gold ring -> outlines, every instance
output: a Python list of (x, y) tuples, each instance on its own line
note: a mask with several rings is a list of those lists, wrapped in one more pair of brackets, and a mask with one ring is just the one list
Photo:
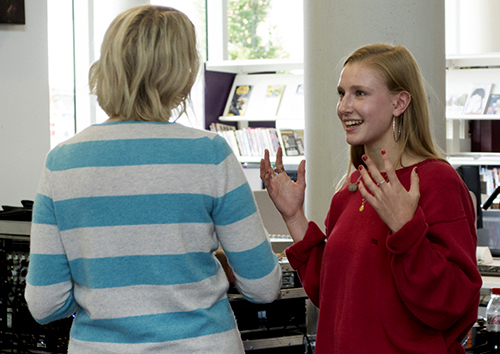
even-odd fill
[(379, 186), (386, 182), (385, 180), (380, 181), (382, 182), (377, 183), (377, 186)]
[(284, 167), (279, 168), (275, 167), (274, 170), (274, 172), (278, 174), (285, 171)]

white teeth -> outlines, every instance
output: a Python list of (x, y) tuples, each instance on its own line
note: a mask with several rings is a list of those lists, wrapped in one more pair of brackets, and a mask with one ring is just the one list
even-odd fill
[(346, 121), (343, 123), (347, 126), (352, 126), (359, 125), (363, 122), (361, 121)]

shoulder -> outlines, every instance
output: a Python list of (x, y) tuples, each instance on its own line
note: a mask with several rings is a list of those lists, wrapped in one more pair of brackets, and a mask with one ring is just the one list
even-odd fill
[(422, 162), (417, 165), (417, 170), (421, 185), (427, 186), (431, 188), (443, 189), (445, 190), (465, 187), (465, 185), (458, 173), (451, 165), (443, 161), (435, 159), (430, 159)]
[(469, 218), (473, 218), (474, 210), (470, 193), (464, 182), (455, 169), (450, 165), (443, 161), (437, 160), (427, 160), (422, 166), (418, 166), (418, 170), (420, 193), (420, 204), (423, 208), (430, 223), (440, 220), (454, 220), (465, 217)]

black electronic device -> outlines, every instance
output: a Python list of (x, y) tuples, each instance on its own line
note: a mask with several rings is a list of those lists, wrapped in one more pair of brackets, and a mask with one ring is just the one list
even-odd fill
[(29, 234), (31, 222), (22, 220), (31, 220), (31, 205), (15, 208), (10, 208), (3, 206), (3, 217), (7, 214), (12, 218), (0, 218), (0, 353), (30, 353), (39, 352), (57, 354), (67, 353), (69, 334), (72, 318), (56, 321), (46, 325), (41, 325), (36, 322), (31, 315), (24, 297), (24, 293), (29, 262), (29, 246), (30, 238)]
[(480, 170), (479, 166), (472, 166), (464, 165), (457, 168), (456, 170), (461, 177), (465, 183), (468, 189), (475, 195), (477, 203), (476, 214), (476, 225), (477, 229), (483, 229), (483, 218), (481, 204), (481, 185)]

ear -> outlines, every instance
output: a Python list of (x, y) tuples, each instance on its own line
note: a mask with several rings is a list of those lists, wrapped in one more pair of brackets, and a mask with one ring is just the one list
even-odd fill
[(405, 91), (402, 91), (395, 95), (394, 94), (393, 107), (393, 115), (397, 117), (404, 113), (411, 101), (411, 96), (409, 92)]

